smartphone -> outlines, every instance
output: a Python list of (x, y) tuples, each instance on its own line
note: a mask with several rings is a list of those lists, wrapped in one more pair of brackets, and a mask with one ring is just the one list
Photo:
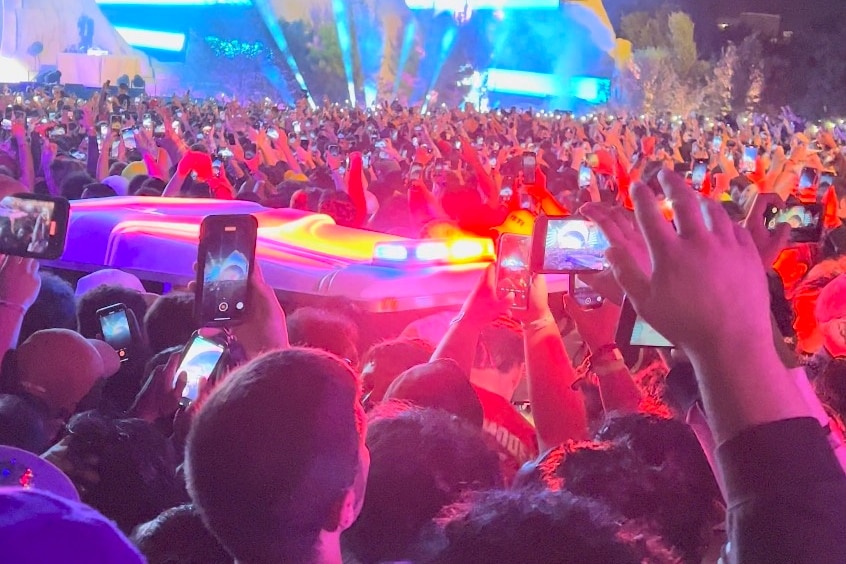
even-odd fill
[(374, 147), (378, 149), (384, 149), (387, 145), (385, 141), (383, 140), (379, 140), (374, 143)]
[(221, 148), (218, 153), (220, 159), (225, 159), (232, 158), (234, 155), (232, 151), (230, 149), (226, 148)]
[(744, 149), (742, 160), (742, 168), (743, 172), (755, 172), (755, 164), (758, 154), (758, 150), (756, 147), (746, 145)]
[(834, 172), (823, 172), (820, 174), (819, 185), (820, 188), (824, 187), (827, 188), (835, 183), (834, 182), (836, 175)]
[(208, 378), (214, 374), (223, 360), (226, 349), (226, 345), (214, 339), (202, 336), (196, 331), (184, 349), (181, 361), (175, 375), (173, 384), (175, 387), (178, 375), (184, 372), (188, 378), (183, 393), (183, 398), (192, 401), (196, 401), (199, 394), (199, 383), (202, 378)]
[(409, 170), (409, 180), (414, 181), (421, 180), (423, 176), (423, 165), (419, 163), (413, 163)]
[(535, 222), (533, 238), (532, 261), (532, 271), (540, 273), (571, 273), (604, 271), (609, 266), (604, 254), (610, 244), (596, 224), (588, 220), (571, 216), (561, 217), (539, 216)]
[(279, 138), (279, 133), (277, 129), (273, 128), (267, 128), (266, 133), (268, 138), (274, 140), (278, 140)]
[(787, 223), (791, 225), (790, 242), (818, 242), (822, 234), (822, 207), (818, 204), (805, 204), (788, 207), (782, 210), (775, 208), (768, 210), (766, 217), (766, 225), (769, 230), (774, 230), (780, 223)]
[(693, 189), (701, 192), (707, 172), (709, 161), (705, 159), (698, 159), (694, 161), (691, 178)]
[(523, 182), (527, 184), (534, 184), (536, 181), (536, 173), (537, 163), (536, 154), (532, 152), (525, 152), (522, 157)]
[(620, 320), (618, 324), (615, 341), (618, 346), (625, 351), (625, 349), (630, 347), (639, 348), (649, 347), (658, 348), (673, 348), (674, 345), (640, 317), (637, 314), (628, 298), (625, 298), (622, 308)]
[(70, 206), (66, 199), (41, 195), (21, 193), (4, 197), (0, 202), (0, 254), (54, 260), (60, 257), (64, 251)]
[(293, 132), (297, 135), (301, 133), (301, 127), (299, 121), (294, 121), (292, 125), (293, 125)]
[(712, 141), (712, 148), (713, 152), (720, 152), (722, 148), (723, 142), (723, 140), (722, 136), (716, 135), (715, 135)]
[(153, 127), (153, 123), (151, 114), (148, 113), (143, 115), (142, 122), (142, 126), (145, 128), (149, 129)]
[(364, 153), (362, 156), (362, 165), (364, 169), (368, 169), (370, 167), (371, 157), (371, 153), (367, 152), (369, 153)]
[(528, 297), (532, 274), (530, 265), (532, 245), (532, 238), (528, 236), (507, 233), (503, 233), (500, 237), (498, 246), (496, 266), (496, 290), (500, 299), (507, 300), (512, 309), (526, 310), (528, 306)]
[(119, 114), (111, 114), (110, 119), (111, 129), (115, 131), (121, 130), (123, 122), (123, 117)]
[(240, 322), (248, 312), (248, 282), (254, 262), (257, 232), (257, 221), (252, 215), (212, 215), (205, 218), (201, 225), (198, 252), (196, 294), (195, 300), (196, 316), (203, 326), (218, 326), (234, 324)]
[(100, 125), (99, 129), (100, 137), (102, 138), (106, 136), (108, 132), (108, 125), (104, 123)]
[(135, 128), (124, 128), (121, 132), (125, 147), (128, 149), (135, 149), (136, 147), (135, 132)]
[(127, 312), (126, 304), (119, 303), (98, 310), (97, 313), (99, 319), (103, 340), (116, 350), (121, 362), (129, 361), (129, 350), (132, 344), (132, 332)]
[(340, 149), (339, 145), (333, 144), (327, 146), (327, 151), (331, 156), (335, 157), (339, 157), (340, 155)]
[(589, 166), (582, 164), (579, 170), (579, 188), (586, 188), (590, 186), (591, 180), (591, 176), (592, 172)]
[(812, 188), (817, 185), (817, 182), (819, 178), (819, 172), (815, 169), (809, 167), (805, 167), (802, 171), (799, 182), (799, 190), (807, 190)]
[(583, 282), (576, 275), (571, 275), (570, 280), (570, 293), (580, 309), (587, 311), (597, 309), (603, 305), (604, 299), (601, 295), (592, 288)]

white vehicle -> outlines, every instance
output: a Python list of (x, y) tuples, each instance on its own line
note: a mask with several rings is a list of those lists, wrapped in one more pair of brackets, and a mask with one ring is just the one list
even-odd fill
[[(269, 209), (252, 202), (170, 198), (123, 197), (72, 202), (66, 249), (62, 257), (48, 265), (63, 269), (89, 272), (105, 267), (121, 269), (135, 274), (142, 280), (182, 287), (194, 278), (193, 265), (196, 261), (200, 222), (206, 215), (253, 214), (259, 223), (256, 257), (269, 284), (279, 292), (313, 297), (343, 299), (368, 312), (381, 313), (454, 308), (460, 306), (477, 282), (482, 271), (495, 257), (492, 242), (487, 239), (464, 239), (452, 241), (413, 240), (375, 232), (338, 226), (329, 216), (288, 209)], [(566, 291), (566, 276), (551, 276), (549, 282), (552, 293)]]

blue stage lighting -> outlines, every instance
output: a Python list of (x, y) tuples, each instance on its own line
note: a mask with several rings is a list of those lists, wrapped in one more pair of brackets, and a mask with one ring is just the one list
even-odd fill
[(116, 26), (115, 29), (120, 36), (131, 46), (140, 48), (155, 49), (174, 52), (180, 52), (185, 48), (186, 36), (181, 33), (177, 33), (153, 30)]
[(353, 63), (352, 58), (352, 45), (345, 0), (332, 0), (332, 5), (336, 26), (341, 54), (346, 74), (347, 80), (350, 104), (354, 106), (356, 103), (356, 93)]
[[(558, 9), (560, 4), (560, 0), (470, 0), (469, 7), (474, 10), (481, 10), (485, 9), (498, 10), (537, 9)], [(463, 11), (468, 4), (467, 0), (406, 0), (406, 5), (413, 10)]]
[(394, 98), (398, 95), (405, 67), (410, 57), (414, 45), (417, 28), (416, 20), (412, 19), (407, 25), (405, 31), (398, 65), (395, 80), (393, 91)]

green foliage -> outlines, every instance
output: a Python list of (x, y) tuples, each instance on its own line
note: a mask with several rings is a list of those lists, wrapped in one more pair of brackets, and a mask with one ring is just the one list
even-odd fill
[(670, 32), (668, 24), (669, 13), (664, 9), (653, 14), (643, 11), (635, 12), (622, 16), (619, 36), (631, 41), (635, 50), (651, 48), (670, 48), (669, 40)]
[(668, 18), (669, 37), (675, 71), (681, 78), (688, 78), (695, 72), (698, 60), (698, 52), (694, 37), (694, 24), (690, 16), (682, 12), (673, 12)]

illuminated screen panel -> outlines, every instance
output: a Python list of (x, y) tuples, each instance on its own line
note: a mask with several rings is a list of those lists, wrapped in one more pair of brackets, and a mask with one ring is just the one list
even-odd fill
[[(540, 9), (558, 9), (560, 4), (560, 0), (469, 0), (469, 7), (473, 10), (479, 10), (488, 9), (495, 10)], [(467, 0), (406, 0), (406, 5), (413, 10), (423, 10), (454, 11), (459, 12), (465, 10), (468, 4)]]
[(97, 4), (104, 5), (158, 6), (198, 6), (221, 5), (252, 5), (252, 0), (95, 0)]

